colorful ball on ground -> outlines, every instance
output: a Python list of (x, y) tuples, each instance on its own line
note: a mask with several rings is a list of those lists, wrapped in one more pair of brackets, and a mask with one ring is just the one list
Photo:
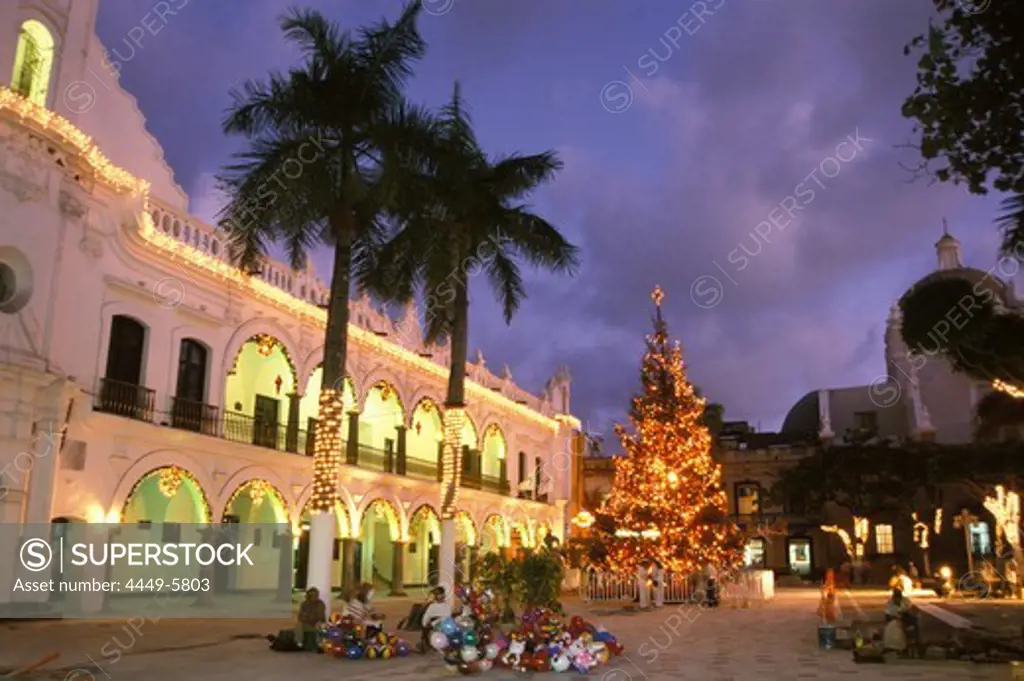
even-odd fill
[(459, 630), (459, 628), (456, 622), (453, 618), (449, 617), (440, 622), (438, 629), (447, 636), (450, 636)]
[(350, 659), (355, 660), (360, 659), (363, 655), (363, 649), (359, 646), (355, 644), (352, 644), (347, 647), (346, 652), (346, 656)]
[(478, 641), (478, 637), (477, 632), (471, 629), (462, 633), (462, 641), (464, 645), (473, 646), (477, 645)]
[(460, 655), (461, 658), (464, 662), (469, 663), (477, 661), (480, 657), (480, 652), (475, 646), (466, 645), (461, 648)]
[(481, 672), (486, 672), (490, 670), (493, 666), (493, 661), (489, 659), (481, 659), (477, 663)]
[(484, 655), (485, 659), (489, 660), (493, 660), (498, 657), (500, 650), (498, 643), (492, 642), (487, 644), (484, 648)]
[(562, 653), (551, 658), (551, 670), (558, 673), (563, 673), (568, 671), (571, 665), (570, 658)]
[(403, 640), (399, 640), (395, 647), (397, 656), (402, 657), (408, 656), (411, 651), (409, 644)]
[(436, 631), (430, 634), (429, 642), (431, 647), (436, 650), (442, 650), (448, 647), (449, 641), (447, 636), (442, 631)]

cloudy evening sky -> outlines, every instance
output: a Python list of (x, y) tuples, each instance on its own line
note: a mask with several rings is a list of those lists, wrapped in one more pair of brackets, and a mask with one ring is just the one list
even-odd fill
[[(899, 106), (914, 86), (914, 60), (901, 55), (904, 43), (927, 26), (931, 0), (683, 0), (432, 0), (420, 24), (430, 48), (409, 87), (411, 99), (435, 105), (445, 101), (456, 78), (462, 83), (481, 140), (492, 152), (558, 150), (566, 166), (558, 178), (534, 197), (534, 206), (582, 248), (583, 268), (573, 280), (531, 274), (528, 301), (507, 328), (484, 281), (474, 283), (470, 344), (482, 349), (493, 371), (508, 363), (517, 382), (535, 393), (561, 362), (570, 365), (574, 379), (573, 411), (597, 432), (624, 418), (650, 321), (653, 285), (663, 286), (670, 329), (683, 343), (691, 379), (712, 399), (725, 404), (727, 417), (777, 429), (791, 404), (811, 389), (869, 383), (883, 372), (884, 322), (889, 307), (912, 282), (935, 267), (934, 245), (945, 216), (969, 263), (987, 270), (995, 261), (997, 197), (972, 197), (962, 188), (913, 181), (905, 168), (917, 159), (901, 146), (913, 138)], [(220, 123), (231, 85), (289, 65), (297, 55), (281, 36), (275, 20), (291, 3), (275, 0), (191, 0), (123, 66), (122, 83), (138, 100), (196, 214), (209, 219), (218, 206), (210, 179), (240, 143), (221, 134)], [(153, 5), (149, 0), (102, 1), (97, 31), (107, 47), (127, 54), (123, 39)], [(347, 28), (399, 13), (398, 0), (309, 0)], [(314, 259), (320, 274), (330, 271), (322, 253)], [(780, 204), (799, 208), (790, 222)], [(836, 146), (859, 133), (859, 146)]]

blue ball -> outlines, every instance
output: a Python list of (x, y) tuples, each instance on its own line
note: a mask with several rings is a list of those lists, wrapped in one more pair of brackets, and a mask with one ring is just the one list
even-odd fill
[(346, 650), (346, 654), (349, 659), (355, 660), (360, 659), (363, 655), (363, 649), (357, 645), (353, 644), (348, 646)]
[(463, 644), (463, 632), (457, 629), (455, 631), (448, 635), (449, 640), (449, 644), (454, 646), (459, 647)]
[(453, 617), (448, 617), (440, 622), (439, 629), (448, 636), (451, 637), (454, 633), (460, 631), (458, 626)]

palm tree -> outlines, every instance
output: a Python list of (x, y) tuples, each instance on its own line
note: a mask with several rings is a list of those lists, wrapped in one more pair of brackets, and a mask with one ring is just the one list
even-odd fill
[[(422, 166), (405, 165), (404, 194), (398, 198), (396, 214), (398, 229), (363, 270), (362, 284), (382, 297), (405, 303), (420, 289), (426, 296), (425, 332), (428, 343), (446, 337), (450, 341), (451, 360), (443, 422), (443, 484), (441, 492), (442, 539), (440, 565), (454, 565), (455, 515), (461, 469), (461, 437), (465, 416), (465, 389), (470, 299), (468, 278), (477, 270), (485, 274), (502, 305), (507, 324), (526, 296), (518, 261), (559, 272), (573, 274), (578, 266), (578, 250), (553, 226), (530, 210), (523, 200), (535, 189), (552, 178), (562, 165), (554, 152), (489, 158), (476, 139), (457, 83), (450, 102), (442, 108), (434, 127), (437, 134)], [(450, 595), (454, 574), (440, 575)]]
[(416, 148), (427, 118), (404, 102), (403, 86), (411, 71), (411, 63), (423, 55), (426, 47), (415, 25), (422, 6), (417, 1), (407, 6), (394, 24), (385, 20), (359, 30), (355, 37), (313, 10), (293, 10), (279, 22), (286, 37), (300, 48), (304, 61), (284, 74), (272, 73), (267, 81), (250, 81), (232, 95), (234, 100), (222, 124), (226, 133), (246, 137), (248, 146), (225, 171), (221, 181), (229, 200), (220, 217), (229, 234), (234, 261), (247, 272), (257, 271), (270, 243), (282, 243), (294, 268), (303, 268), (311, 248), (323, 245), (333, 250), (333, 267), (327, 317), (318, 422), (316, 430), (308, 584), (329, 595), (334, 528), (333, 514), (338, 502), (337, 477), (340, 466), (343, 380), (345, 375), (351, 270), (369, 255), (383, 232), (383, 211), (395, 195), (392, 157)]

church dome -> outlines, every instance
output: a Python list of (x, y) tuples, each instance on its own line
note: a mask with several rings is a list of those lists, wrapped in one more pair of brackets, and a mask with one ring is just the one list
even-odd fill
[(970, 284), (972, 291), (979, 296), (984, 289), (990, 291), (1000, 303), (1007, 304), (1009, 296), (1006, 284), (990, 272), (986, 272), (978, 269), (964, 266), (961, 255), (960, 242), (948, 233), (944, 226), (944, 233), (935, 244), (937, 260), (937, 269), (912, 285), (903, 296), (904, 298), (917, 287), (922, 287), (935, 282), (953, 279), (963, 280)]
[(787, 434), (807, 434), (816, 436), (819, 431), (819, 394), (817, 390), (805, 394), (787, 413), (780, 432)]
[(904, 297), (917, 287), (922, 287), (935, 282), (951, 279), (960, 279), (969, 283), (974, 293), (980, 295), (981, 291), (986, 289), (992, 293), (1000, 303), (1007, 304), (1007, 285), (990, 272), (986, 272), (979, 269), (967, 267), (955, 268), (935, 271), (919, 280), (908, 289)]

